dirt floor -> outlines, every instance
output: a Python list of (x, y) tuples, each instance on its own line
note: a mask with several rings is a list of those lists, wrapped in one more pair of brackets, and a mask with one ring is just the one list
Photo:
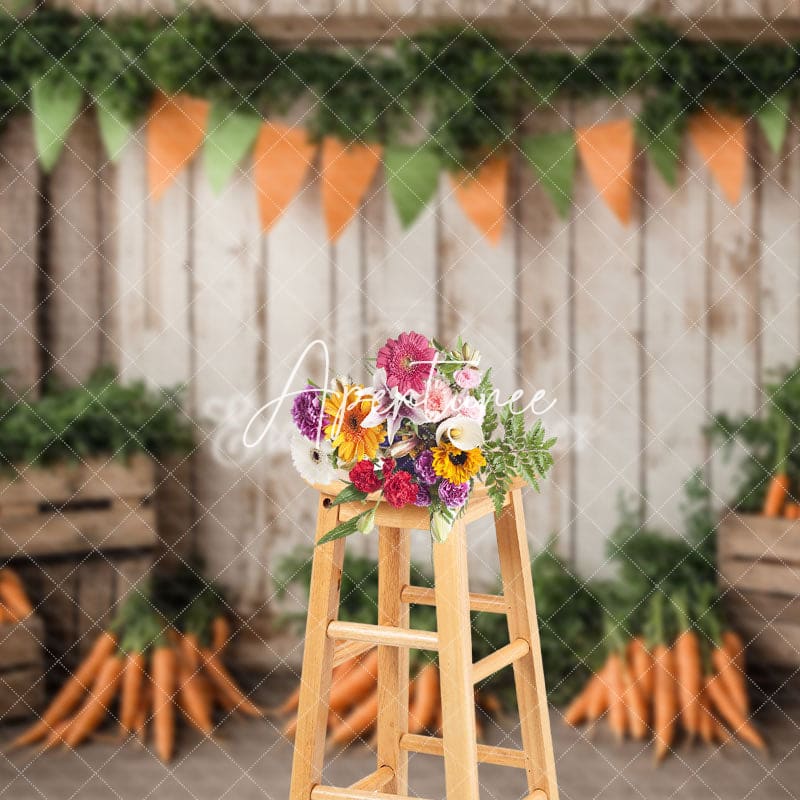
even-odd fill
[[(204, 741), (185, 731), (181, 735), (177, 759), (169, 768), (162, 765), (151, 752), (134, 742), (97, 741), (74, 752), (37, 754), (30, 751), (1, 756), (0, 762), (0, 798), (19, 800), (184, 800), (247, 800), (256, 799), (283, 800), (287, 799), (293, 746), (281, 737), (274, 721), (236, 720), (223, 724), (215, 741)], [(562, 800), (647, 798), (718, 799), (730, 800), (796, 798), (800, 784), (800, 698), (798, 691), (782, 690), (763, 706), (757, 721), (770, 740), (770, 755), (764, 758), (735, 744), (713, 751), (708, 748), (678, 746), (674, 755), (660, 768), (653, 767), (651, 750), (634, 743), (616, 746), (604, 729), (589, 735), (569, 730), (553, 711), (553, 733)], [(332, 785), (346, 786), (374, 769), (374, 756), (365, 744), (331, 755), (325, 778)], [(512, 769), (488, 766), (481, 768), (482, 797), (497, 800), (516, 800), (526, 793), (522, 772)], [(411, 794), (432, 800), (443, 797), (443, 769), (437, 757), (411, 755)], [(486, 740), (512, 747), (518, 742), (512, 719), (501, 724), (487, 723)], [(280, 685), (276, 680), (259, 700), (271, 706), (280, 695)], [(2, 731), (10, 738), (14, 729)]]

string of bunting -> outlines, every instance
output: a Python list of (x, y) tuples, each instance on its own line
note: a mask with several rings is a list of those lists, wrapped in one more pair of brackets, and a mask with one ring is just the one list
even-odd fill
[[(568, 214), (579, 161), (602, 199), (624, 225), (632, 218), (633, 160), (643, 147), (667, 182), (676, 183), (683, 137), (686, 133), (731, 204), (741, 196), (746, 164), (746, 122), (755, 118), (772, 150), (781, 151), (799, 84), (800, 57), (793, 45), (692, 42), (662, 24), (643, 20), (629, 40), (603, 42), (580, 56), (564, 51), (510, 50), (476, 30), (437, 31), (397, 42), (389, 52), (355, 52), (312, 46), (281, 50), (251, 28), (187, 10), (173, 18), (115, 17), (101, 22), (80, 14), (42, 9), (21, 20), (0, 18), (0, 123), (20, 109), (32, 111), (35, 143), (43, 169), (54, 168), (72, 125), (88, 99), (94, 105), (102, 140), (111, 160), (119, 157), (133, 131), (145, 120), (150, 193), (157, 201), (182, 169), (201, 151), (210, 186), (219, 193), (249, 156), (262, 227), (269, 231), (299, 190), (309, 170), (318, 164), (328, 236), (336, 240), (357, 211), (381, 163), (390, 195), (403, 225), (410, 226), (435, 194), (442, 172), (448, 172), (453, 193), (467, 215), (492, 244), (500, 240), (506, 215), (509, 156), (514, 139), (560, 214)], [(579, 129), (531, 136), (517, 136), (522, 116), (551, 113), (559, 101), (624, 94), (630, 90), (642, 96), (642, 109), (636, 118), (616, 119)], [(312, 100), (301, 127), (290, 127), (276, 121), (304, 97)], [(427, 136), (416, 145), (408, 145), (411, 122), (424, 110)]]

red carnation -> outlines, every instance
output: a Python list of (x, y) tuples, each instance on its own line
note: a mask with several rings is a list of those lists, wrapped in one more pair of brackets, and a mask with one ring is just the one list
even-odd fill
[(358, 490), (369, 494), (370, 493), (377, 490), (381, 487), (381, 481), (375, 473), (373, 462), (365, 459), (358, 462), (349, 472), (349, 478)]
[(396, 465), (395, 458), (388, 457), (383, 459), (381, 468), (384, 478), (388, 477), (395, 469)]
[(413, 481), (410, 473), (401, 470), (394, 473), (387, 477), (384, 484), (384, 496), (388, 503), (396, 508), (401, 508), (406, 505), (414, 503), (417, 496), (417, 486)]

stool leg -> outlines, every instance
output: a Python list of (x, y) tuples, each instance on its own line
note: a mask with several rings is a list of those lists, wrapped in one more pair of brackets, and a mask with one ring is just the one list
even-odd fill
[(513, 664), (523, 746), (526, 754), (528, 788), (531, 793), (539, 789), (546, 794), (547, 800), (558, 800), (558, 793), (546, 694), (528, 545), (520, 490), (515, 490), (511, 495), (511, 502), (495, 520), (501, 573), (505, 598), (508, 604), (508, 622), (510, 639), (521, 638), (529, 642), (530, 648), (528, 655)]
[[(383, 791), (391, 794), (408, 795), (408, 755), (400, 749), (400, 737), (408, 731), (409, 653), (407, 647), (378, 646), (377, 767), (390, 766), (395, 776)], [(409, 606), (401, 600), (401, 591), (410, 581), (410, 532), (404, 529), (381, 527), (379, 531), (378, 612), (378, 625), (409, 628)]]
[[(338, 609), (345, 540), (339, 539), (317, 547), (314, 551), (298, 710), (298, 723), (296, 733), (289, 800), (309, 800), (313, 787), (320, 782), (323, 764), (328, 712), (328, 705), (333, 665), (334, 643), (327, 635), (327, 627), (338, 615)], [(320, 497), (316, 536), (316, 540), (335, 527), (338, 521), (338, 507), (328, 508), (324, 505), (325, 498)]]
[(472, 680), (472, 654), (465, 522), (457, 520), (446, 542), (433, 544), (433, 555), (441, 685), (444, 758), (447, 800), (479, 800), (474, 692)]

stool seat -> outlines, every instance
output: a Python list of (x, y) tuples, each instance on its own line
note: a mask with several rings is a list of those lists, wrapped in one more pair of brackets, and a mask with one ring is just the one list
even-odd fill
[[(559, 800), (521, 494), (522, 481), (514, 481), (498, 515), (484, 485), (474, 487), (464, 514), (458, 518), (445, 542), (432, 542), (434, 588), (414, 586), (410, 581), (410, 531), (429, 529), (428, 509), (408, 506), (397, 510), (383, 500), (378, 503), (375, 520), (378, 527), (378, 620), (376, 625), (337, 620), (346, 537), (325, 542), (314, 549), (293, 765), (289, 800), (408, 800), (408, 752), (441, 756), (444, 762), (447, 800), (479, 800), (478, 763), (490, 763), (525, 770), (528, 787), (527, 800)], [(377, 646), (378, 658), (377, 770), (349, 787), (323, 786), (322, 776), (329, 697), (334, 667)], [(507, 666), (513, 667), (523, 745), (522, 750), (478, 744), (476, 736), (474, 686)], [(408, 731), (409, 649), (421, 649), (439, 653), (442, 708), (442, 737), (425, 736)], [(489, 514), (494, 514), (503, 591), (501, 596), (469, 592), (466, 525)], [(471, 610), (507, 615), (509, 644), (473, 663), (470, 620)], [(378, 493), (360, 501), (332, 504), (345, 484), (316, 485), (319, 495), (316, 541), (338, 525), (364, 512), (365, 502), (378, 502)], [(409, 628), (409, 607), (412, 603), (436, 608), (437, 632)]]

